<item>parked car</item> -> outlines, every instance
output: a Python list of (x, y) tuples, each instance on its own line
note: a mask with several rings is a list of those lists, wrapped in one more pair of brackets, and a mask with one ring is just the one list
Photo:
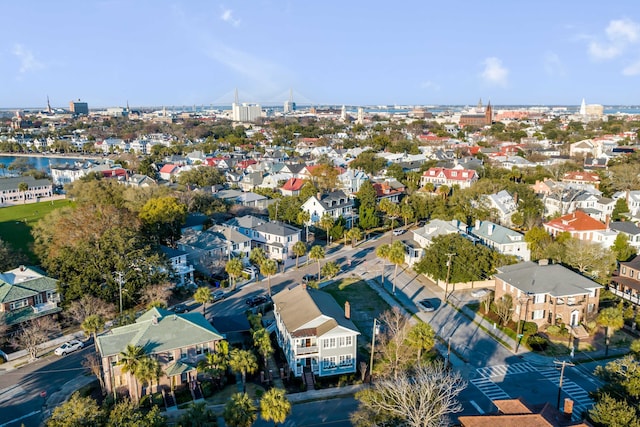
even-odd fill
[(77, 340), (73, 340), (66, 342), (59, 347), (55, 349), (54, 354), (58, 356), (62, 356), (75, 351), (81, 349), (85, 346), (81, 341)]
[(431, 312), (435, 311), (435, 307), (431, 301), (427, 299), (424, 299), (417, 302), (417, 306), (423, 311), (427, 312)]
[(217, 290), (212, 293), (213, 301), (215, 302), (224, 299), (226, 296), (225, 292), (222, 290)]
[(269, 299), (265, 296), (261, 295), (257, 295), (257, 296), (250, 297), (245, 300), (245, 303), (251, 307), (255, 307), (262, 304), (266, 303)]
[(180, 303), (173, 306), (172, 311), (176, 313), (184, 313), (188, 312), (188, 309), (186, 305), (182, 303)]
[(397, 229), (393, 230), (393, 236), (398, 236), (403, 234), (407, 231), (403, 229)]
[(477, 298), (481, 298), (485, 296), (490, 292), (489, 290), (484, 288), (479, 288), (481, 289), (477, 289), (471, 292), (471, 296)]
[(317, 275), (311, 274), (305, 274), (302, 279), (303, 283), (308, 283), (317, 280)]

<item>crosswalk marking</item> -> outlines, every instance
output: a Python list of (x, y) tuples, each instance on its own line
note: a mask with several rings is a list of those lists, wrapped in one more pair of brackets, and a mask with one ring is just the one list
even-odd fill
[[(574, 420), (580, 419), (582, 413), (590, 409), (594, 403), (587, 392), (581, 387), (565, 376), (563, 379), (562, 391), (573, 400), (574, 404), (573, 416)], [(552, 367), (548, 369), (543, 369), (538, 371), (541, 375), (557, 386), (559, 386), (560, 380), (560, 372)]]
[(537, 372), (537, 369), (525, 361), (524, 363), (520, 363), (508, 365), (494, 365), (476, 369), (479, 375), (485, 378), (488, 378), (516, 374), (520, 374), (530, 372)]
[(509, 399), (510, 397), (507, 393), (494, 383), (488, 378), (480, 378), (472, 379), (470, 382), (475, 386), (486, 396), (491, 400), (502, 399)]

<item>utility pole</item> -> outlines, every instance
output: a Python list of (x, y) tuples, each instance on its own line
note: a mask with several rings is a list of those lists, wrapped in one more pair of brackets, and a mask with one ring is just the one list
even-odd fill
[(374, 354), (375, 344), (375, 340), (377, 324), (377, 320), (378, 319), (374, 318), (372, 333), (371, 353), (370, 356), (370, 364), (369, 368), (370, 374), (370, 385), (372, 382), (373, 372)]
[(121, 272), (116, 272), (116, 281), (118, 282), (119, 288), (119, 304), (120, 314), (122, 317), (123, 305), (122, 291), (123, 277), (123, 273)]
[(554, 361), (554, 365), (555, 364), (561, 365), (561, 371), (558, 389), (557, 404), (557, 409), (560, 410), (560, 403), (562, 388), (564, 372), (566, 366), (576, 366), (573, 363), (565, 361), (560, 362), (558, 361)]
[(445, 286), (446, 286), (445, 291), (445, 301), (449, 300), (448, 299), (449, 287), (449, 281), (452, 261), (452, 257), (456, 254), (454, 253), (447, 253), (448, 260), (447, 263), (447, 272)]

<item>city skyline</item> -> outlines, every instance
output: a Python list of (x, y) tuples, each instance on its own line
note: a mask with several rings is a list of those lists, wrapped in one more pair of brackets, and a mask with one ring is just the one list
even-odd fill
[(533, 8), (524, 4), (501, 1), (492, 2), (490, 10), (485, 3), (449, 2), (435, 5), (424, 2), (408, 2), (401, 4), (352, 2), (286, 3), (263, 1), (251, 5), (238, 2), (173, 1), (111, 1), (54, 3), (34, 0), (4, 4), (6, 21), (0, 29), (0, 79), (5, 83), (0, 98), (0, 109), (46, 106), (47, 95), (54, 107), (68, 107), (69, 101), (80, 99), (92, 108), (131, 105), (230, 105), (237, 87), (241, 103), (283, 104), (292, 89), (294, 103), (310, 105), (474, 105), (478, 99), (498, 105), (577, 105), (584, 97), (589, 104), (617, 105), (640, 104), (640, 17), (634, 1), (619, 1), (615, 13), (608, 4), (584, 1), (579, 9), (566, 2), (540, 1)]

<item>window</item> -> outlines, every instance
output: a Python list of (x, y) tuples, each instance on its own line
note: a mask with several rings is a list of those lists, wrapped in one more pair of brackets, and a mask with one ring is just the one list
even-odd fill
[(172, 352), (171, 350), (169, 353), (168, 351), (167, 357), (167, 361), (171, 362), (172, 361), (175, 359), (174, 354), (173, 350)]
[(536, 320), (543, 319), (544, 317), (544, 310), (534, 310), (532, 314), (532, 320)]
[(26, 298), (22, 300), (12, 302), (9, 304), (10, 308), (10, 310), (15, 310), (24, 307), (28, 306), (28, 302)]
[(186, 348), (181, 348), (180, 351), (180, 359), (184, 359), (187, 358), (188, 354), (188, 352)]
[(332, 357), (324, 357), (322, 362), (323, 364), (323, 368), (327, 369), (331, 369), (336, 367), (336, 357), (334, 356), (330, 356)]
[(352, 356), (351, 354), (347, 354), (345, 355), (340, 355), (339, 358), (339, 365), (342, 366), (351, 366), (352, 364)]
[(593, 303), (589, 303), (591, 304), (588, 304), (587, 308), (587, 312), (591, 313), (594, 312), (595, 308), (595, 304)]
[(630, 275), (629, 275), (632, 279), (634, 276), (634, 270), (630, 270)]
[(202, 344), (198, 344), (197, 346), (196, 344), (196, 353), (197, 355), (201, 355), (203, 353), (204, 347)]
[(544, 303), (546, 299), (546, 294), (535, 294), (534, 299), (534, 304)]
[(334, 338), (323, 339), (323, 348), (335, 348), (336, 346), (336, 339)]

